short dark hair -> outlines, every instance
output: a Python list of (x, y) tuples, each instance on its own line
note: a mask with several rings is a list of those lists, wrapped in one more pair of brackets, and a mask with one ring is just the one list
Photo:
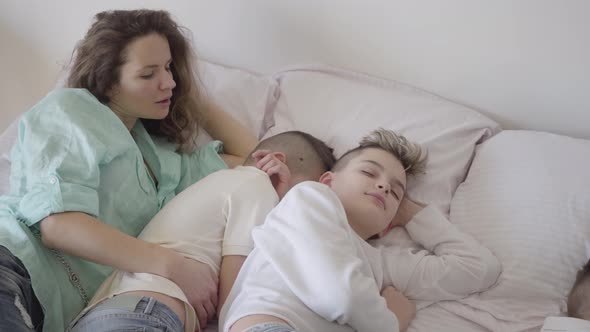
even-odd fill
[[(312, 171), (320, 169), (324, 172), (332, 169), (335, 163), (335, 158), (333, 154), (333, 149), (321, 140), (307, 133), (299, 131), (287, 131), (270, 137), (263, 140), (257, 145), (254, 151), (263, 149), (267, 149), (278, 152), (283, 152), (287, 157), (287, 165), (292, 173), (297, 174), (308, 174)], [(255, 161), (251, 153), (243, 165), (253, 165)]]
[(576, 280), (568, 297), (567, 307), (569, 316), (586, 320), (590, 319), (590, 258), (585, 266), (578, 272)]

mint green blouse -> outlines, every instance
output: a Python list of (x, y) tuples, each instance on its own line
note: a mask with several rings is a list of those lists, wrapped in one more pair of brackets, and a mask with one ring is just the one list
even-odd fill
[[(21, 117), (19, 125), (19, 136), (12, 151), (11, 186), (10, 194), (0, 197), (0, 243), (21, 259), (31, 276), (34, 290), (44, 309), (45, 315), (44, 331), (62, 331), (85, 305), (85, 298), (91, 298), (105, 277), (111, 273), (111, 268), (51, 250), (45, 247), (40, 240), (39, 222), (50, 214), (68, 211), (84, 212), (135, 237), (159, 210), (179, 192), (210, 173), (227, 167), (218, 154), (223, 147), (219, 141), (212, 142), (189, 154), (177, 154), (175, 145), (163, 139), (150, 137), (140, 120), (130, 132), (113, 112), (85, 89), (61, 89), (52, 92)], [(157, 180), (157, 188), (145, 165), (144, 158), (150, 166)]]

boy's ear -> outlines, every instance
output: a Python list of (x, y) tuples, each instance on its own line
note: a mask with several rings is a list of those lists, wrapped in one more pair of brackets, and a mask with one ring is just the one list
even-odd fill
[(273, 156), (275, 157), (283, 163), (286, 164), (287, 160), (287, 159), (286, 155), (282, 152), (272, 152)]
[(334, 173), (330, 171), (327, 171), (320, 176), (319, 181), (321, 183), (326, 185), (331, 186), (333, 179), (333, 177)]

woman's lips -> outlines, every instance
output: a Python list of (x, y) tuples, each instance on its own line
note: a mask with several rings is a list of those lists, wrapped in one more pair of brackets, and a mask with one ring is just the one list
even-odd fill
[(170, 105), (171, 103), (171, 99), (169, 98), (167, 99), (166, 99), (156, 102), (158, 105), (162, 106), (166, 106), (166, 107)]

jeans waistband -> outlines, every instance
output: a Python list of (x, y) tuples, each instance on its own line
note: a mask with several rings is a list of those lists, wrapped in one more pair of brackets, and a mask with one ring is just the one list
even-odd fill
[(105, 300), (98, 304), (95, 308), (95, 310), (100, 309), (122, 309), (132, 311), (134, 311), (141, 300), (145, 298), (145, 299), (149, 300), (151, 298), (138, 295), (118, 295)]
[(183, 325), (181, 320), (175, 312), (167, 306), (151, 297), (149, 297), (138, 295), (118, 295), (101, 302), (92, 310), (97, 313), (105, 310), (109, 311), (114, 310), (122, 310), (150, 315), (159, 319), (173, 331), (184, 331)]

